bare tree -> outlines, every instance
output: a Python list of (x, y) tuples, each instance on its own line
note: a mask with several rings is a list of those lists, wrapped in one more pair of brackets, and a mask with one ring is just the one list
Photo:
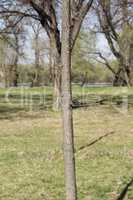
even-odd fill
[[(105, 36), (109, 45), (110, 49), (117, 60), (119, 64), (118, 70), (117, 70), (114, 81), (114, 85), (130, 85), (131, 81), (129, 79), (131, 78), (130, 73), (130, 67), (128, 62), (127, 61), (127, 53), (130, 45), (131, 39), (132, 38), (128, 36), (123, 32), (126, 30), (132, 32), (131, 29), (132, 25), (131, 16), (130, 12), (127, 12), (130, 10), (131, 4), (129, 4), (130, 0), (121, 2), (121, 1), (108, 0), (106, 1), (104, 0), (100, 1), (98, 0), (95, 7), (96, 13), (98, 17), (101, 31)], [(124, 47), (125, 51), (122, 51)]]
[[(60, 24), (60, 18), (58, 17), (62, 1), (55, 0), (57, 1), (50, 0), (50, 1), (46, 0), (36, 1), (38, 0), (32, 1), (34, 0), (19, 0), (14, 1), (14, 3), (10, 2), (9, 0), (5, 2), (4, 0), (0, 3), (0, 14), (5, 15), (9, 17), (11, 15), (19, 16), (16, 20), (14, 24), (18, 23), (25, 17), (31, 17), (35, 19), (35, 20), (39, 20), (42, 25), (47, 33), (52, 42), (54, 51), (55, 63), (54, 85), (55, 89), (54, 88), (55, 94), (54, 93), (55, 99), (55, 108), (59, 108), (60, 104), (61, 88), (61, 45)], [(93, 0), (81, 1), (77, 0), (77, 1), (72, 0), (74, 1), (71, 1), (71, 8), (72, 12), (71, 19), (71, 30), (72, 34), (71, 41), (71, 51), (73, 48), (78, 34), (83, 21), (89, 10), (92, 4)]]
[[(12, 56), (8, 61), (9, 61), (10, 59), (11, 63), (8, 62), (8, 70), (10, 64), (10, 84), (8, 84), (16, 87), (18, 83), (19, 74), (18, 70), (18, 66), (19, 60), (23, 55), (23, 46), (25, 41), (24, 32), (24, 25), (23, 23), (19, 24), (16, 24), (16, 26), (12, 26), (15, 19), (15, 17), (11, 16), (10, 18), (8, 17), (4, 18), (3, 16), (3, 21), (2, 19), (3, 24), (1, 27), (0, 33), (1, 39), (2, 40), (4, 41), (7, 46), (8, 43), (8, 47), (10, 50), (11, 53), (12, 51)], [(8, 55), (7, 54), (7, 58), (5, 57), (7, 61)]]
[(40, 84), (40, 74), (41, 68), (40, 63), (40, 59), (42, 51), (44, 51), (44, 47), (43, 50), (41, 45), (40, 47), (40, 33), (41, 35), (42, 25), (41, 27), (40, 23), (36, 22), (38, 23), (33, 22), (32, 25), (32, 29), (34, 33), (33, 39), (32, 46), (34, 50), (35, 60), (35, 73), (34, 73), (32, 86), (39, 86)]
[(23, 55), (23, 48), (25, 40), (24, 35), (24, 31), (23, 24), (20, 25), (18, 27), (18, 25), (14, 27), (12, 35), (13, 35), (14, 45), (15, 54), (14, 56), (13, 71), (12, 84), (15, 88), (16, 87), (18, 86), (19, 70), (18, 68), (20, 56), (21, 58)]
[[(11, 38), (9, 38), (9, 36), (8, 36), (7, 35), (5, 40), (5, 36), (0, 38), (0, 67), (2, 79), (2, 81), (5, 87), (9, 87), (11, 86), (13, 82), (14, 72), (14, 64), (16, 56), (16, 52), (15, 51), (10, 45), (11, 42), (13, 42)], [(8, 38), (8, 39), (7, 41), (7, 36)], [(9, 42), (10, 40), (10, 44)], [(7, 53), (8, 51), (8, 55)]]
[[(62, 15), (62, 28), (61, 26), (62, 33), (62, 37), (61, 39), (60, 28), (59, 30), (60, 25), (60, 21), (58, 18), (57, 14), (54, 3), (60, 4), (60, 1), (53, 2), (52, 0), (43, 0), (39, 1), (35, 0), (36, 1), (28, 0), (30, 1), (23, 0), (22, 3), (26, 3), (27, 7), (26, 6), (27, 11), (21, 12), (15, 9), (11, 10), (11, 8), (4, 10), (0, 11), (0, 13), (9, 13), (22, 16), (31, 16), (39, 20), (46, 31), (49, 37), (53, 42), (55, 53), (55, 60), (57, 68), (56, 68), (58, 73), (57, 75), (58, 89), (61, 93), (61, 80), (60, 78), (62, 73), (62, 110), (63, 114), (62, 121), (63, 119), (64, 137), (64, 153), (65, 169), (66, 191), (66, 200), (77, 200), (76, 185), (75, 170), (74, 147), (73, 126), (72, 109), (72, 105), (71, 82), (71, 74), (70, 76), (71, 68), (71, 56), (73, 48), (80, 30), (83, 21), (91, 7), (94, 0), (81, 1), (81, 0), (74, 1), (76, 0), (63, 0)], [(57, 108), (60, 102), (58, 99)], [(61, 94), (57, 97), (60, 98)], [(32, 12), (30, 13), (31, 9), (32, 7)]]
[(72, 110), (72, 100), (71, 79), (71, 36), (70, 17), (71, 13), (70, 8), (70, 0), (63, 0), (63, 4), (62, 13), (63, 13), (62, 20), (62, 66), (62, 105), (63, 117), (64, 139), (64, 152), (65, 170), (66, 190), (66, 199), (69, 200), (76, 200), (77, 198), (76, 177), (75, 168), (74, 147), (73, 127)]

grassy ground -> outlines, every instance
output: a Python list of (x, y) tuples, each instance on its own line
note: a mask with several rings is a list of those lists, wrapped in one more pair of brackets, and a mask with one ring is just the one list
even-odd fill
[[(54, 112), (50, 109), (43, 109), (39, 107), (32, 109), (23, 105), (20, 109), (20, 106), (16, 100), (12, 99), (13, 103), (9, 105), (2, 97), (5, 92), (4, 89), (1, 93), (0, 114), (0, 183), (0, 200), (64, 200), (64, 183), (63, 166), (62, 143), (62, 137), (60, 113)], [(133, 176), (133, 108), (123, 112), (121, 109), (111, 105), (102, 106), (98, 105), (84, 109), (80, 109), (74, 110), (75, 143), (76, 153), (77, 178), (78, 186), (78, 194), (79, 200), (115, 200), (122, 189)], [(101, 136), (111, 132), (115, 133), (104, 138), (92, 146), (84, 148), (83, 150), (79, 151), (78, 150), (81, 146), (85, 146)], [(126, 200), (133, 200), (133, 188), (130, 186)], [(36, 94), (35, 99), (37, 98), (38, 89), (33, 89), (32, 93)], [(75, 88), (75, 93), (78, 92), (79, 88)], [(103, 93), (102, 89), (96, 89)], [(51, 93), (48, 89), (49, 95)], [(108, 92), (106, 88), (106, 93)]]

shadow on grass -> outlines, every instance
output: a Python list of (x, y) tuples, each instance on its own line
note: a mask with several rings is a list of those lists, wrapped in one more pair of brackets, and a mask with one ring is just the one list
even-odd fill
[[(0, 94), (0, 120), (3, 119), (12, 119), (16, 117), (21, 117), (21, 116), (33, 118), (34, 117), (30, 114), (29, 113), (30, 111), (34, 112), (39, 111), (37, 112), (42, 111), (52, 110), (52, 106), (53, 98), (51, 94), (46, 94), (44, 95), (40, 93), (41, 94), (33, 94), (31, 95), (27, 94), (23, 95), (19, 94), (9, 94), (7, 99), (6, 95)], [(114, 104), (119, 107), (119, 105), (123, 104), (123, 96), (101, 95), (97, 95), (93, 94), (83, 95), (83, 97), (81, 93), (81, 95), (74, 95), (73, 98), (73, 108), (87, 107), (97, 105), (107, 105)], [(129, 95), (131, 96), (127, 96), (127, 101), (129, 105), (133, 105), (133, 95)], [(23, 111), (23, 115), (22, 113)]]
[(2, 95), (0, 95), (0, 120), (5, 119), (7, 119), (12, 120), (17, 117), (25, 117), (35, 118), (39, 117), (35, 114), (34, 115), (32, 114), (33, 112), (36, 113), (41, 111), (45, 111), (53, 109), (52, 108), (52, 95), (49, 95), (45, 96), (45, 98), (35, 95), (32, 96), (32, 99), (28, 98), (23, 98), (19, 95), (11, 95), (8, 100), (7, 102), (6, 98)]

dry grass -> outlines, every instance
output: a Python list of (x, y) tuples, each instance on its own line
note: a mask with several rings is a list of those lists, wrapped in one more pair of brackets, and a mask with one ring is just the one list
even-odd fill
[[(0, 196), (0, 200), (64, 200), (64, 185), (63, 168), (62, 145), (62, 136), (60, 114), (55, 112), (42, 110), (29, 112), (20, 111), (13, 117), (9, 119), (1, 119), (0, 124)], [(123, 114), (114, 108), (98, 106), (92, 108), (75, 110), (74, 113), (75, 141), (77, 150), (81, 146), (89, 143), (100, 136), (112, 131), (115, 133), (103, 139), (94, 145), (81, 151), (76, 154), (78, 192), (79, 200), (114, 200), (117, 196), (123, 187), (133, 175), (133, 164), (132, 160), (133, 156), (133, 112), (132, 108), (128, 113)], [(133, 200), (133, 188), (130, 188), (127, 198), (129, 200)]]

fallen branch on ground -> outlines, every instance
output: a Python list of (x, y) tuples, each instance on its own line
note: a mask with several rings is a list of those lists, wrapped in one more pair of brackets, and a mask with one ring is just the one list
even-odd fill
[(102, 136), (101, 136), (90, 143), (82, 146), (78, 148), (75, 152), (76, 153), (80, 151), (93, 145), (101, 140), (106, 137), (115, 133), (113, 130), (112, 132), (110, 132)]
[(117, 199), (115, 200), (123, 200), (125, 197), (127, 193), (130, 186), (133, 185), (133, 179), (131, 179), (124, 188), (121, 192)]

